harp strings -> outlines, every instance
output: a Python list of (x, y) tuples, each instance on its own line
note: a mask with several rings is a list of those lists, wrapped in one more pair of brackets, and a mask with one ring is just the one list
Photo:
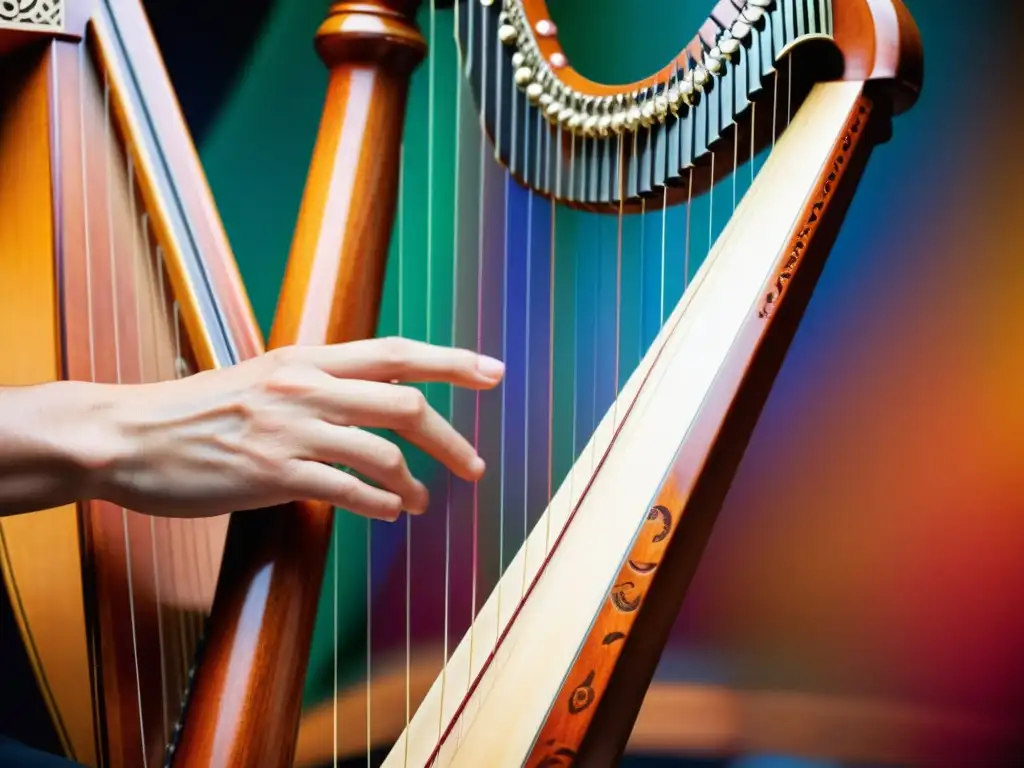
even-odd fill
[[(163, 250), (155, 239), (129, 144), (115, 119), (115, 93), (102, 66), (93, 74), (91, 58), (83, 45), (79, 59), (78, 116), (82, 164), (86, 311), (89, 351), (89, 380), (96, 382), (149, 383), (189, 375), (188, 354), (183, 345), (180, 311), (166, 280)], [(127, 625), (102, 625), (100, 643), (115, 642), (114, 635), (126, 629), (130, 644), (132, 685), (140, 739), (137, 749), (129, 742), (125, 746), (143, 768), (159, 763), (159, 755), (168, 743), (189, 678), (189, 669), (203, 633), (203, 623), (219, 567), (219, 554), (212, 531), (218, 522), (185, 518), (155, 518), (101, 502), (90, 504), (87, 514), (102, 522), (103, 546), (123, 550), (111, 562), (123, 561), (123, 571), (108, 575), (107, 588), (126, 590)], [(110, 329), (113, 371), (102, 368), (103, 342), (96, 329)], [(95, 679), (103, 679), (98, 647), (90, 643)], [(117, 516), (118, 536), (110, 539), (112, 514)], [(100, 183), (105, 188), (102, 195), (89, 194)], [(104, 599), (120, 600), (115, 591)], [(101, 298), (110, 290), (110, 304)]]
[[(450, 311), (450, 343), (502, 356), (510, 365), (498, 392), (457, 395), (453, 387), (431, 401), (444, 400), (450, 417), (489, 463), (485, 481), (465, 485), (443, 470), (433, 479), (431, 508), (426, 516), (397, 527), (366, 523), (366, 761), (371, 766), (373, 741), (383, 732), (371, 726), (371, 716), (387, 719), (382, 701), (375, 701), (374, 676), (380, 676), (389, 642), (403, 646), (403, 718), (407, 733), (420, 694), (413, 683), (420, 629), (413, 626), (430, 591), (437, 594), (440, 696), (436, 725), (438, 742), (443, 737), (453, 702), (466, 696), (483, 658), (493, 653), (510, 612), (524, 599), (533, 576), (526, 567), (515, 591), (492, 577), (510, 565), (509, 548), (542, 546), (546, 558), (561, 531), (548, 513), (544, 535), (529, 541), (535, 513), (550, 505), (558, 482), (568, 483), (570, 508), (579, 502), (629, 409), (618, 401), (626, 361), (640, 360), (678, 302), (694, 291), (697, 271), (756, 174), (754, 125), (764, 120), (764, 106), (750, 105), (750, 176), (738, 173), (745, 147), (739, 131), (716, 142), (717, 153), (677, 178), (679, 206), (672, 206), (666, 184), (639, 198), (639, 212), (627, 212), (624, 202), (611, 215), (583, 212), (541, 199), (504, 169), (496, 170), (483, 116), (497, 112), (495, 145), (511, 147), (513, 169), (565, 194), (569, 184), (592, 183), (602, 161), (597, 142), (564, 135), (537, 116), (531, 126), (516, 112), (523, 102), (513, 98), (508, 116), (493, 95), (508, 85), (493, 53), (504, 54), (477, 3), (456, 4), (451, 13), (455, 42), (449, 42), (430, 2), (425, 114), (411, 109), (402, 160), (396, 235), (398, 243), (398, 319), (398, 335), (417, 334), (419, 312), (406, 312), (425, 298), (425, 340), (440, 343), (436, 320)], [(469, 650), (468, 676), (448, 671), (452, 631), (460, 638), (464, 627)], [(338, 744), (339, 657), (338, 568), (335, 560), (335, 740)], [(482, 599), (496, 585), (498, 608), (494, 621), (476, 622)], [(612, 161), (617, 185), (625, 185), (627, 148), (620, 137)], [(465, 70), (475, 70), (484, 79), (478, 104), (464, 93)], [(448, 223), (433, 196), (451, 181), (453, 206)], [(467, 37), (480, 42), (462, 51), (458, 44), (460, 22), (485, 33)], [(454, 136), (442, 127), (452, 116), (436, 99), (448, 91), (454, 99)], [(426, 158), (425, 197), (417, 194), (419, 160)], [(716, 171), (732, 171), (731, 188), (717, 190)], [(443, 542), (443, 554), (429, 573), (420, 567)], [(385, 610), (390, 570), (400, 587)], [(451, 305), (441, 309), (448, 288), (442, 271), (451, 266)], [(602, 415), (611, 407), (611, 421), (595, 436)], [(776, 81), (767, 94), (775, 121)], [(426, 236), (421, 238), (416, 218), (425, 215)], [(476, 114), (463, 126), (464, 110)], [(647, 152), (655, 144), (647, 130)], [(411, 758), (405, 741), (403, 763)]]

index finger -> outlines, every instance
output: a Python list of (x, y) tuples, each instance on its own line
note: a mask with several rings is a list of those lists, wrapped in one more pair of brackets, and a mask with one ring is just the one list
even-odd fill
[(342, 344), (296, 348), (306, 361), (335, 377), (390, 382), (442, 382), (473, 389), (490, 389), (497, 385), (504, 375), (505, 367), (502, 361), (464, 349), (440, 346), (398, 337), (354, 341)]

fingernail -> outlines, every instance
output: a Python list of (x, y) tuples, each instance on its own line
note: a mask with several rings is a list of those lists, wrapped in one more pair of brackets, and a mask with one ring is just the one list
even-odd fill
[(477, 456), (470, 464), (470, 469), (473, 474), (480, 476), (483, 474), (486, 468), (486, 463), (481, 457)]
[(423, 484), (417, 481), (416, 486), (417, 492), (414, 499), (414, 503), (408, 510), (411, 514), (418, 515), (423, 514), (428, 509), (430, 499), (429, 492)]
[(487, 378), (492, 379), (496, 379), (502, 376), (505, 370), (505, 366), (503, 362), (494, 358), (483, 355), (479, 355), (477, 363), (477, 368), (480, 373)]

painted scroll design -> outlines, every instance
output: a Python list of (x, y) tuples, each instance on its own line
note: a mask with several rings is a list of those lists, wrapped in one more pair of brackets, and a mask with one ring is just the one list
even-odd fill
[(19, 27), (48, 29), (59, 31), (63, 29), (64, 17), (64, 0), (0, 0), (0, 26), (15, 26)]
[(839, 148), (832, 160), (831, 167), (822, 184), (816, 199), (812, 205), (806, 219), (797, 234), (783, 263), (777, 272), (771, 288), (767, 294), (757, 316), (762, 319), (768, 318), (775, 310), (800, 264), (808, 246), (817, 229), (824, 211), (848, 164), (848, 156), (860, 133), (867, 115), (867, 109), (862, 103), (858, 108), (840, 143)]
[(573, 765), (580, 742), (593, 715), (594, 707), (606, 686), (662, 558), (676, 519), (667, 506), (659, 504), (650, 509), (628, 556), (621, 568), (598, 617), (590, 636), (578, 655), (527, 764), (533, 768), (556, 768)]

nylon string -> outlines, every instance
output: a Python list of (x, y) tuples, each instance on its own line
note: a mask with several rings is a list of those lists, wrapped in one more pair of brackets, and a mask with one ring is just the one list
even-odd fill
[[(152, 560), (154, 565), (153, 571), (157, 621), (158, 647), (160, 662), (160, 672), (163, 744), (169, 744), (170, 739), (168, 730), (169, 712), (166, 665), (166, 656), (164, 644), (163, 613), (155, 516), (148, 516)], [(139, 242), (138, 229), (133, 227), (134, 275), (136, 334), (138, 345), (138, 362), (141, 381), (145, 382), (148, 378), (145, 374), (145, 366), (143, 356), (141, 296), (143, 288), (140, 284), (137, 266), (140, 260), (138, 250)], [(138, 220), (134, 184), (134, 174), (131, 155), (127, 153), (127, 162), (128, 194), (131, 207), (131, 219), (134, 224)], [(149, 273), (149, 245), (147, 224), (148, 220), (144, 213), (141, 220), (147, 269)], [(145, 284), (152, 287), (152, 279)]]
[[(453, 17), (453, 36), (456, 46), (454, 166), (453, 170), (454, 180), (453, 231), (452, 253), (453, 261), (451, 327), (451, 345), (456, 346), (457, 326), (459, 247), (460, 171), (462, 108), (462, 76), (463, 54), (459, 40), (459, 3), (455, 3)], [(452, 474), (449, 470), (446, 474), (447, 481), (445, 515), (444, 596), (443, 644), (440, 699), (437, 742), (442, 739), (444, 721), (444, 701), (446, 690), (449, 646), (451, 564), (451, 527), (453, 480)], [(454, 420), (455, 404), (455, 386), (449, 385), (449, 414)]]
[[(112, 141), (109, 108), (110, 94), (109, 84), (104, 80), (104, 109), (105, 153), (107, 180), (107, 217), (110, 254), (110, 276), (112, 293), (114, 357), (117, 385), (122, 382), (120, 351), (119, 316), (117, 289), (117, 257), (114, 237), (112, 188), (113, 168), (110, 147)], [(126, 563), (126, 578), (129, 600), (129, 611), (132, 641), (132, 646), (140, 731), (140, 744), (143, 768), (148, 767), (148, 757), (145, 747), (145, 730), (141, 686), (133, 579), (131, 547), (128, 525), (128, 510), (121, 506), (122, 525), (124, 536)]]
[[(498, 575), (496, 602), (496, 623), (495, 648), (501, 633), (502, 581), (500, 577), (504, 570), (505, 530), (506, 463), (507, 405), (507, 386), (502, 385), (500, 394), (499, 477), (499, 510)], [(502, 244), (502, 360), (507, 361), (508, 355), (509, 256), (509, 215), (511, 172), (505, 167), (503, 182), (504, 186)], [(496, 98), (496, 111), (494, 153), (495, 160), (500, 161), (502, 118), (502, 98)], [(502, 94), (502, 68), (499, 64), (496, 68), (496, 94)], [(495, 37), (496, 62), (501, 62), (503, 44)], [(512, 134), (512, 146), (515, 141), (515, 109), (513, 105)]]
[[(479, 151), (479, 176), (478, 197), (480, 204), (477, 226), (477, 283), (476, 306), (476, 353), (481, 354), (483, 350), (483, 308), (485, 211), (486, 141), (481, 140)], [(471, 688), (473, 679), (473, 664), (477, 602), (479, 561), (478, 553), (479, 541), (479, 480), (473, 482), (472, 521), (472, 561), (469, 660), (467, 675), (467, 691)], [(480, 58), (482, 71), (481, 81), (486, 86), (481, 89), (480, 124), (481, 138), (487, 135), (486, 129), (488, 60), (483, 48), (488, 38), (488, 15), (482, 12), (480, 19), (482, 26)], [(481, 394), (478, 389), (475, 393), (474, 448), (479, 454), (480, 446)]]
[[(550, 507), (553, 494), (553, 458), (554, 384), (554, 349), (556, 318), (555, 306), (556, 284), (556, 210), (555, 197), (552, 195), (550, 212), (549, 301), (548, 316), (549, 320), (548, 371), (547, 391), (548, 403), (547, 434), (547, 491), (545, 509)], [(551, 163), (550, 158), (551, 133), (547, 133), (549, 139), (545, 144), (545, 174), (547, 178), (547, 188), (551, 189), (550, 178)], [(546, 515), (545, 556), (550, 552), (551, 534), (551, 515)], [(538, 136), (541, 136), (542, 120), (539, 109), (537, 115)]]

